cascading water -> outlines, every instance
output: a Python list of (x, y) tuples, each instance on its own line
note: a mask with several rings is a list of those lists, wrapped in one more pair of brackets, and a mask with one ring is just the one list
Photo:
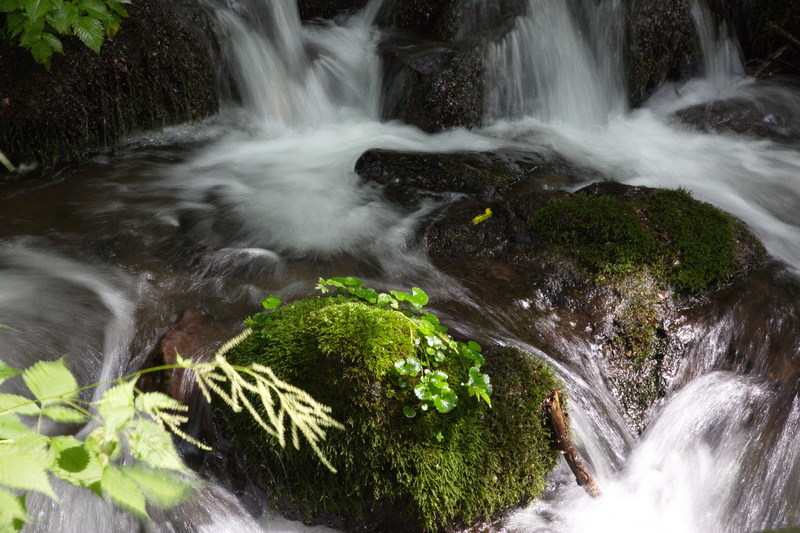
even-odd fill
[[(792, 382), (800, 349), (800, 284), (794, 272), (776, 267), (767, 289), (730, 289), (722, 314), (709, 311), (684, 331), (687, 361), (673, 379), (673, 390), (652, 412), (644, 435), (632, 435), (599, 367), (599, 347), (573, 337), (557, 318), (538, 319), (534, 328), (547, 343), (532, 342), (530, 329), (513, 326), (523, 309), (492, 309), (434, 268), (412, 238), (417, 225), (439, 205), (428, 203), (416, 211), (389, 204), (380, 188), (361, 184), (352, 169), (357, 157), (370, 147), (422, 152), (489, 151), (508, 147), (550, 153), (598, 175), (634, 184), (690, 188), (696, 196), (734, 213), (755, 228), (772, 255), (794, 267), (800, 263), (800, 154), (796, 147), (743, 137), (701, 133), (673, 123), (676, 111), (715, 97), (757, 93), (758, 85), (743, 78), (735, 44), (698, 1), (693, 12), (706, 61), (703, 77), (661, 90), (645, 107), (628, 114), (623, 79), (624, 1), (529, 0), (527, 11), (503, 39), (486, 45), (486, 129), (429, 135), (407, 125), (379, 122), (381, 73), (372, 21), (381, 4), (376, 0), (347, 21), (304, 26), (293, 0), (245, 0), (215, 7), (226, 60), (241, 99), (209, 126), (171, 129), (164, 136), (60, 172), (43, 185), (17, 185), (0, 202), (3, 215), (0, 248), (0, 321), (21, 331), (3, 331), (3, 359), (20, 366), (70, 353), (81, 382), (99, 381), (142, 365), (181, 310), (197, 307), (219, 320), (216, 342), (232, 335), (266, 292), (292, 298), (308, 295), (317, 277), (353, 273), (391, 287), (421, 285), (437, 301), (451, 301), (475, 312), (454, 319), (461, 330), (482, 330), (485, 337), (526, 346), (551, 361), (570, 388), (574, 434), (605, 495), (592, 501), (560, 466), (542, 500), (511, 516), (501, 527), (506, 532), (660, 531), (745, 532), (797, 524), (800, 513), (800, 399)], [(203, 487), (198, 501), (157, 516), (152, 531), (304, 531), (303, 526), (267, 519), (257, 492), (224, 479)], [(135, 527), (129, 518), (94, 497), (59, 487), (68, 509), (35, 498), (30, 505), (43, 531), (126, 530)], [(797, 92), (773, 87), (788, 102), (800, 102)], [(487, 0), (475, 1), (476, 14), (492, 9)]]
[(622, 77), (623, 4), (617, 0), (606, 2), (578, 2), (559, 0), (528, 0), (528, 15), (519, 17), (514, 28), (501, 42), (488, 44), (486, 84), (486, 114), (488, 120), (533, 116), (545, 122), (562, 122), (581, 127), (605, 124), (610, 116), (622, 115), (626, 107)]

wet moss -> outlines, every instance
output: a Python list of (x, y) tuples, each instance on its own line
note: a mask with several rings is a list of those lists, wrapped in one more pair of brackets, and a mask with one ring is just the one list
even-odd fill
[[(334, 415), (347, 429), (330, 433), (322, 448), (339, 473), (328, 472), (308, 447), (280, 449), (274, 441), (266, 439), (250, 418), (225, 411), (233, 446), (247, 457), (249, 464), (260, 465), (257, 477), (277, 506), (290, 516), (330, 524), (347, 530), (400, 531), (433, 531), (451, 524), (470, 525), (538, 495), (544, 487), (545, 476), (555, 465), (556, 455), (550, 447), (549, 434), (542, 419), (541, 402), (558, 384), (551, 370), (543, 363), (512, 347), (487, 353), (487, 371), (492, 373), (495, 390), (492, 409), (472, 398), (461, 398), (457, 408), (446, 414), (422, 411), (412, 420), (403, 415), (403, 406), (416, 403), (412, 390), (399, 387), (393, 362), (416, 352), (407, 320), (400, 314), (341, 297), (302, 299), (275, 312), (263, 336), (254, 334), (227, 354), (235, 365), (257, 361), (273, 368), (278, 376), (308, 391), (318, 400), (332, 407)], [(443, 363), (453, 382), (467, 381), (461, 364)]]
[(696, 293), (719, 286), (740, 270), (736, 255), (737, 249), (735, 222), (732, 217), (710, 205), (693, 199), (686, 190), (653, 190), (647, 194), (628, 197), (589, 194), (582, 192), (555, 200), (538, 211), (529, 222), (529, 227), (535, 232), (540, 243), (556, 247), (578, 258), (585, 267), (597, 275), (627, 274), (643, 267), (650, 269), (663, 284), (686, 293)]

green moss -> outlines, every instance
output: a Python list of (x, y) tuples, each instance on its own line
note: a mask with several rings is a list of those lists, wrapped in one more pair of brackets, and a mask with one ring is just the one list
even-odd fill
[(654, 190), (646, 194), (621, 197), (606, 195), (593, 195), (579, 192), (568, 197), (555, 200), (538, 211), (529, 222), (530, 228), (535, 232), (540, 244), (554, 246), (575, 257), (592, 272), (603, 275), (614, 274), (627, 275), (641, 268), (648, 268), (665, 284), (684, 292), (695, 293), (719, 286), (740, 268), (736, 258), (735, 222), (731, 217), (708, 204), (696, 201), (684, 190)]
[[(393, 362), (417, 350), (405, 316), (339, 296), (298, 301), (273, 313), (263, 336), (254, 334), (227, 354), (234, 365), (257, 361), (273, 368), (278, 376), (308, 391), (319, 401), (332, 407), (334, 417), (345, 425), (346, 430), (330, 432), (322, 448), (339, 473), (330, 473), (307, 447), (282, 449), (265, 437), (248, 416), (234, 415), (223, 406), (234, 447), (248, 457), (248, 464), (260, 465), (257, 476), (278, 506), (309, 519), (333, 515), (352, 521), (389, 506), (409, 523), (408, 530), (435, 530), (449, 524), (472, 524), (541, 493), (546, 473), (556, 464), (539, 406), (557, 384), (550, 368), (516, 349), (505, 349), (487, 359), (486, 369), (491, 373), (495, 387), (492, 409), (473, 398), (462, 397), (457, 408), (446, 414), (428, 410), (409, 420), (403, 413), (402, 407), (416, 402), (412, 391), (399, 387)], [(465, 369), (452, 364), (443, 368), (454, 382), (466, 381)]]

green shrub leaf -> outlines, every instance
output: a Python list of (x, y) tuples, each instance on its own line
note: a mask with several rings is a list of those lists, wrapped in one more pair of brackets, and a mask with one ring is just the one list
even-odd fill
[(39, 406), (35, 403), (32, 403), (30, 399), (20, 395), (10, 394), (0, 394), (0, 412), (16, 413), (23, 415), (30, 415), (34, 416), (39, 414), (40, 410)]
[(58, 499), (51, 486), (47, 472), (40, 458), (30, 454), (21, 452), (8, 446), (1, 446), (0, 451), (0, 483), (12, 488), (24, 490), (33, 490), (44, 494), (57, 501)]
[(104, 394), (98, 405), (98, 413), (104, 418), (105, 434), (108, 436), (115, 434), (126, 426), (131, 420), (135, 413), (134, 404), (134, 397), (135, 379), (109, 388)]
[(0, 384), (1, 384), (8, 379), (12, 378), (21, 373), (21, 371), (8, 365), (0, 360)]
[(23, 379), (28, 387), (38, 400), (43, 400), (42, 405), (50, 405), (64, 403), (59, 397), (68, 400), (77, 400), (77, 383), (73, 375), (67, 368), (63, 357), (55, 361), (39, 361), (22, 372)]
[(19, 496), (0, 488), (0, 531), (4, 532), (9, 531), (19, 531), (24, 523), (28, 522), (32, 518), (27, 514), (24, 496)]
[(134, 481), (124, 474), (123, 470), (115, 466), (109, 465), (103, 470), (101, 483), (102, 491), (110, 497), (116, 504), (143, 519), (148, 519), (145, 498), (142, 492)]
[(128, 437), (128, 442), (132, 454), (136, 459), (145, 462), (154, 467), (186, 472), (186, 468), (174, 447), (171, 436), (165, 429), (156, 423), (145, 420), (138, 420), (133, 431)]
[(88, 16), (82, 16), (75, 21), (73, 28), (75, 35), (88, 47), (98, 54), (100, 53), (100, 48), (104, 39), (105, 32), (101, 21)]
[(87, 416), (82, 412), (70, 407), (54, 405), (52, 406), (46, 406), (41, 410), (41, 414), (55, 421), (65, 423), (83, 423), (87, 421)]
[(188, 499), (191, 495), (191, 484), (179, 478), (169, 471), (150, 468), (139, 465), (121, 467), (125, 476), (134, 481), (145, 496), (147, 501), (163, 509), (168, 509)]

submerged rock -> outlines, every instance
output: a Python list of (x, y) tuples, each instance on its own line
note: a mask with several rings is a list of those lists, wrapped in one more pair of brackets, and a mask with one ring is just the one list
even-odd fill
[(498, 195), (507, 195), (514, 184), (532, 177), (546, 165), (545, 159), (536, 155), (516, 153), (511, 151), (440, 153), (415, 153), (378, 149), (372, 149), (361, 155), (355, 166), (355, 171), (361, 178), (384, 185), (387, 197), (403, 205), (415, 205), (425, 192), (452, 192), (465, 193), (488, 201)]
[(167, 6), (156, 0), (143, 0), (126, 6), (130, 16), (124, 19), (116, 36), (104, 42), (99, 56), (80, 43), (76, 37), (63, 37), (65, 56), (55, 55), (50, 71), (35, 63), (29, 52), (5, 42), (0, 43), (0, 147), (14, 165), (37, 163), (45, 166), (75, 158), (88, 151), (108, 147), (124, 136), (173, 124), (205, 118), (218, 110), (217, 80), (211, 59), (214, 44), (208, 40), (213, 33), (210, 20), (203, 8), (178, 4)]
[[(409, 357), (425, 357), (414, 341), (419, 331), (409, 327), (409, 319), (397, 311), (382, 309), (345, 296), (302, 299), (271, 313), (262, 332), (253, 333), (226, 355), (232, 364), (246, 365), (254, 361), (271, 367), (279, 377), (310, 393), (316, 400), (331, 407), (333, 417), (346, 425), (344, 431), (332, 430), (320, 446), (338, 473), (329, 472), (305, 442), (297, 449), (288, 444), (282, 449), (274, 439), (267, 438), (249, 415), (235, 415), (222, 405), (229, 426), (227, 433), (235, 450), (257, 466), (256, 477), (273, 501), (287, 516), (318, 523), (322, 522), (347, 531), (430, 531), (467, 526), (490, 518), (541, 493), (547, 473), (554, 467), (558, 453), (553, 449), (541, 404), (559, 384), (549, 367), (541, 361), (514, 348), (487, 349), (483, 369), (490, 374), (494, 389), (491, 408), (476, 398), (461, 393), (453, 411), (421, 410), (412, 383), (400, 383), (396, 363)], [(436, 369), (449, 373), (451, 385), (462, 392), (468, 379), (464, 365), (448, 356)], [(409, 419), (406, 406), (417, 406), (417, 415)]]
[(800, 141), (800, 100), (795, 86), (800, 85), (800, 80), (787, 79), (782, 82), (764, 81), (747, 89), (742, 89), (742, 96), (709, 102), (678, 111), (675, 116), (683, 123), (693, 125), (704, 131), (727, 133), (735, 133), (789, 143)]
[(344, 13), (353, 12), (363, 8), (368, 2), (368, 0), (298, 0), (298, 7), (301, 19), (306, 20), (318, 18), (323, 19), (333, 19), (338, 15)]
[[(469, 201), (453, 205), (426, 229), (425, 241), (433, 262), (446, 273), (462, 281), (468, 287), (502, 305), (529, 302), (523, 315), (535, 322), (538, 317), (557, 317), (561, 326), (559, 335), (569, 331), (598, 347), (604, 358), (603, 365), (610, 387), (617, 395), (633, 430), (642, 430), (647, 409), (666, 392), (668, 375), (674, 368), (682, 343), (675, 333), (681, 322), (681, 312), (725, 284), (745, 274), (764, 260), (765, 250), (744, 224), (711, 206), (695, 200), (684, 190), (661, 190), (602, 181), (573, 193), (530, 190), (493, 203)], [(472, 219), (489, 206), (494, 216), (475, 225)], [(555, 339), (548, 349), (558, 349)]]

